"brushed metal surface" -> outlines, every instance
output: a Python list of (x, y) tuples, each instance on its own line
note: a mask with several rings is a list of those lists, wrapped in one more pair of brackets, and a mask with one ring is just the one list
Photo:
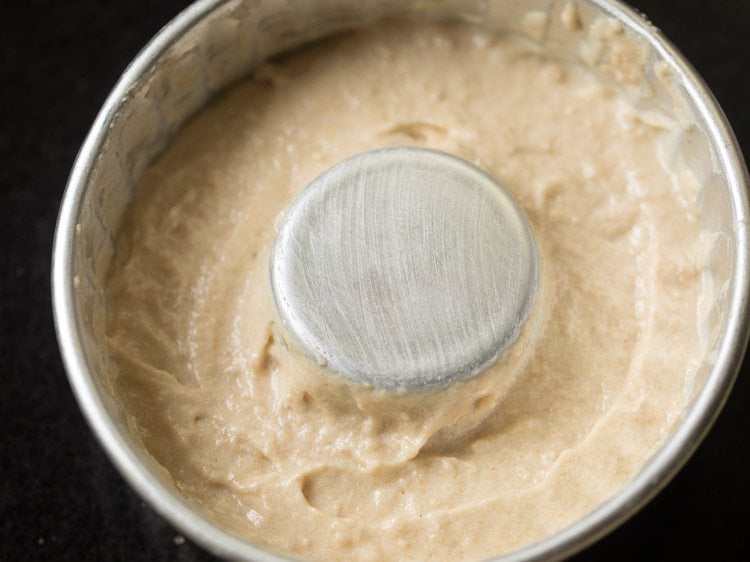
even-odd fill
[(420, 148), (400, 147), (369, 151), (339, 163), (313, 181), (288, 208), (278, 230), (271, 263), (271, 285), (281, 323), (304, 353), (326, 369), (358, 382), (379, 387), (416, 390), (439, 387), (477, 374), (496, 359), (517, 337), (530, 312), (536, 291), (538, 276), (537, 250), (530, 226), (508, 192), (490, 176), (464, 160), (445, 153)]
[[(219, 526), (180, 492), (131, 436), (128, 415), (111, 394), (113, 367), (101, 338), (105, 313), (103, 285), (118, 228), (144, 166), (158, 154), (182, 125), (217, 93), (251, 71), (263, 59), (321, 37), (388, 17), (470, 21), (496, 31), (524, 34), (523, 15), (533, 9), (548, 14), (547, 28), (535, 39), (556, 57), (586, 65), (580, 56), (582, 34), (564, 27), (559, 16), (570, 0), (268, 0), (253, 2), (238, 0), (198, 0), (162, 29), (126, 69), (101, 109), (76, 159), (62, 202), (55, 235), (52, 274), (53, 303), (58, 339), (68, 376), (79, 403), (96, 436), (130, 485), (172, 524), (213, 553), (236, 560), (288, 560)], [(642, 107), (680, 115), (688, 124), (671, 157), (686, 166), (701, 183), (702, 227), (716, 235), (708, 269), (721, 293), (707, 317), (708, 351), (685, 414), (661, 450), (655, 453), (639, 474), (613, 498), (571, 526), (535, 544), (497, 559), (503, 561), (560, 560), (587, 546), (631, 516), (668, 482), (708, 432), (731, 388), (743, 356), (748, 337), (750, 282), (748, 179), (744, 161), (726, 118), (699, 76), (657, 28), (619, 0), (577, 0), (576, 4), (583, 30), (599, 17), (613, 18), (622, 24), (624, 35), (644, 41), (647, 69), (661, 63), (671, 77), (670, 88), (651, 70), (644, 76), (653, 94), (634, 101)]]

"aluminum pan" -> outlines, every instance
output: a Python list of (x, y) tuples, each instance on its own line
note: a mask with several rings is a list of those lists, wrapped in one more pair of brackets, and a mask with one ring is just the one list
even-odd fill
[[(207, 519), (163, 478), (130, 438), (122, 423), (111, 410), (111, 404), (92, 364), (85, 336), (88, 318), (82, 318), (77, 287), (80, 282), (80, 256), (83, 244), (76, 233), (94, 173), (117, 116), (137, 85), (151, 75), (164, 55), (185, 35), (217, 11), (239, 3), (225, 0), (201, 0), (188, 8), (160, 31), (128, 67), (107, 99), (78, 155), (66, 188), (58, 220), (53, 253), (52, 284), (54, 310), (59, 344), (72, 387), (89, 424), (112, 460), (126, 479), (160, 514), (202, 546), (219, 556), (263, 561), (286, 560), (254, 545), (221, 528)], [(671, 44), (641, 16), (618, 1), (590, 0), (580, 3), (617, 19), (631, 32), (644, 38), (655, 52), (668, 63), (705, 128), (705, 132), (716, 155), (731, 204), (733, 277), (720, 345), (705, 383), (673, 436), (632, 481), (614, 497), (584, 518), (558, 533), (526, 548), (497, 559), (503, 561), (560, 559), (571, 555), (600, 538), (631, 516), (662, 488), (687, 460), (710, 428), (724, 403), (732, 386), (746, 347), (749, 327), (748, 306), (749, 283), (747, 171), (735, 138), (724, 115), (700, 77)], [(432, 10), (459, 11), (464, 19), (471, 19), (471, 14), (462, 9), (469, 2), (449, 2), (410, 2), (411, 11)], [(545, 7), (550, 3), (529, 1), (523, 7)], [(395, 2), (382, 2), (384, 9), (395, 9)]]

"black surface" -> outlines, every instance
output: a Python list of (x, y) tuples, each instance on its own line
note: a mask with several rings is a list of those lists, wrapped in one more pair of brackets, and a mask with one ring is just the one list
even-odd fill
[[(79, 412), (63, 371), (54, 335), (48, 278), (52, 237), (58, 206), (72, 161), (104, 98), (125, 66), (152, 35), (187, 3), (178, 1), (122, 2), (39, 1), (5, 4), (0, 12), (0, 209), (3, 227), (0, 282), (0, 553), (0, 560), (205, 560), (211, 557), (189, 543), (175, 544), (176, 532), (159, 518), (125, 484), (97, 444)], [(576, 560), (750, 560), (748, 530), (742, 522), (750, 498), (748, 424), (749, 379), (743, 373), (719, 421), (697, 453), (666, 490), (630, 522), (581, 555)], [(750, 1), (695, 1), (640, 0), (633, 3), (672, 39), (703, 75), (729, 117), (742, 146), (750, 147), (750, 47)]]

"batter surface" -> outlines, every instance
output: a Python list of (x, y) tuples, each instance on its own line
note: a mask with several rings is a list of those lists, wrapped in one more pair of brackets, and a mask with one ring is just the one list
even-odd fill
[[(229, 529), (279, 551), (315, 560), (475, 560), (511, 551), (567, 526), (603, 502), (632, 478), (669, 434), (684, 408), (692, 377), (705, 352), (698, 325), (703, 251), (693, 182), (663, 162), (674, 132), (668, 119), (641, 115), (618, 95), (581, 69), (550, 60), (525, 43), (458, 25), (388, 23), (333, 39), (264, 65), (252, 78), (234, 87), (187, 125), (147, 171), (123, 224), (106, 287), (108, 308), (107, 343), (117, 371), (112, 374), (115, 392), (132, 416), (133, 432), (183, 492)], [(503, 181), (527, 214), (539, 245), (543, 286), (533, 316), (533, 335), (480, 377), (442, 391), (412, 396), (369, 390), (325, 375), (284, 346), (277, 330), (268, 281), (268, 263), (277, 216), (312, 179), (341, 160), (369, 149), (399, 145), (430, 147), (463, 157)]]

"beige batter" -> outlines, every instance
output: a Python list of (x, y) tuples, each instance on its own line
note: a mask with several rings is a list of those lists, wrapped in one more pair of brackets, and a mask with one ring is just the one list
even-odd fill
[[(279, 551), (315, 560), (477, 560), (517, 549), (562, 528), (586, 514), (628, 482), (665, 439), (684, 408), (692, 377), (705, 351), (698, 329), (703, 247), (692, 182), (668, 168), (660, 156), (675, 135), (668, 120), (635, 112), (619, 95), (579, 69), (546, 59), (520, 40), (492, 36), (469, 27), (390, 23), (341, 37), (264, 65), (252, 79), (237, 85), (185, 127), (165, 153), (147, 171), (123, 227), (108, 280), (108, 346), (116, 366), (115, 391), (133, 417), (133, 432), (170, 475), (178, 488), (231, 530)], [(533, 316), (535, 333), (483, 376), (440, 392), (400, 397), (351, 385), (323, 374), (280, 344), (268, 283), (268, 262), (276, 217), (302, 188), (327, 168), (364, 150), (395, 145), (427, 146), (461, 156), (492, 174), (508, 187), (528, 215), (540, 247), (543, 289)]]

